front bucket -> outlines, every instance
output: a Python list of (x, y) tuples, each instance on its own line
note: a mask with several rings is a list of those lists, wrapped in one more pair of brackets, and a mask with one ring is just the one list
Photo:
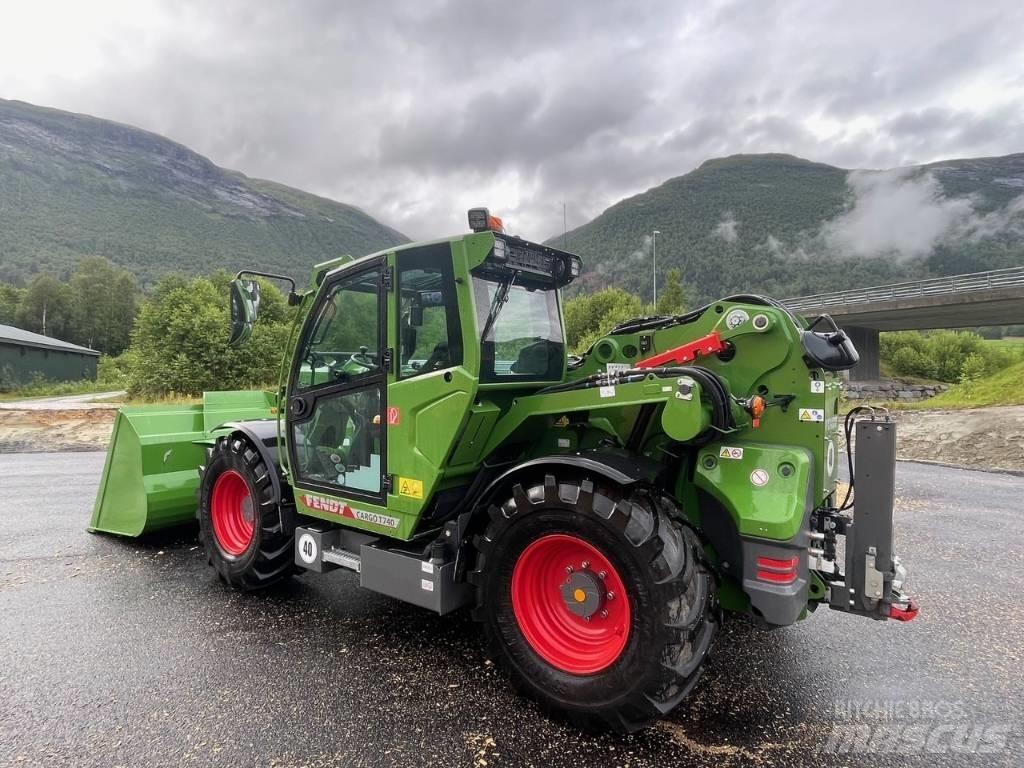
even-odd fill
[(228, 421), (271, 417), (274, 411), (270, 395), (259, 391), (207, 393), (202, 405), (124, 407), (118, 411), (89, 528), (90, 531), (135, 536), (193, 520), (197, 509), (198, 469), (204, 462), (210, 430)]

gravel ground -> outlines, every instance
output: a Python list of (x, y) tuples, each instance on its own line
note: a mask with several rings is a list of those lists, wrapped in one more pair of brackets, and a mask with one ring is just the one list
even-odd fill
[[(485, 766), (1008, 765), (1024, 765), (1024, 605), (1024, 543), (1020, 507), (1024, 479), (906, 463), (898, 466), (898, 539), (923, 614), (910, 624), (872, 622), (821, 610), (799, 626), (766, 632), (738, 620), (727, 624), (698, 694), (666, 720), (635, 737), (585, 734), (544, 717), (532, 704), (518, 698), (484, 657), (481, 637), (464, 611), (445, 619), (359, 589), (353, 575), (306, 576), (254, 597), (232, 593), (213, 579), (190, 529), (141, 541), (89, 535), (84, 531), (104, 458), (100, 453), (0, 454), (4, 482), (0, 551), (0, 765), (94, 766), (235, 765), (302, 766)], [(849, 728), (867, 729), (862, 751), (850, 751)]]
[(893, 411), (897, 422), (898, 450), (900, 457), (918, 460), (928, 460), (974, 468), (1024, 471), (1024, 406), (1000, 406), (994, 407), (946, 411)]

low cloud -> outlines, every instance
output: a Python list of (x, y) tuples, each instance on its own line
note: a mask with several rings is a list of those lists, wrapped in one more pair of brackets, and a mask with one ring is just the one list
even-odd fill
[(975, 215), (975, 201), (969, 197), (946, 197), (941, 185), (933, 174), (901, 170), (882, 172), (851, 172), (847, 179), (853, 202), (846, 211), (824, 225), (821, 234), (827, 249), (851, 256), (869, 256), (892, 253), (905, 257), (926, 256), (939, 243), (967, 225)]
[(640, 247), (635, 250), (631, 253), (629, 258), (634, 262), (641, 262), (646, 261), (651, 258), (651, 255), (653, 239), (651, 235), (644, 235), (642, 239), (642, 243)]
[(756, 248), (773, 256), (791, 259), (805, 259), (821, 256), (848, 258), (891, 257), (899, 260), (926, 257), (938, 246), (963, 244), (1010, 237), (1024, 237), (1024, 194), (1011, 199), (1005, 206), (984, 212), (984, 200), (978, 195), (948, 196), (935, 174), (908, 169), (890, 171), (851, 171), (847, 177), (849, 201), (844, 211), (821, 225), (817, 230), (805, 231), (788, 243), (770, 233)]
[(735, 219), (732, 211), (726, 211), (721, 219), (713, 230), (713, 235), (718, 237), (728, 243), (733, 243), (737, 241), (738, 237), (737, 229), (739, 224)]
[(975, 215), (962, 224), (953, 234), (954, 238), (975, 242), (983, 240), (1010, 237), (1020, 238), (1024, 236), (1024, 193), (1008, 202), (1006, 206), (982, 215)]

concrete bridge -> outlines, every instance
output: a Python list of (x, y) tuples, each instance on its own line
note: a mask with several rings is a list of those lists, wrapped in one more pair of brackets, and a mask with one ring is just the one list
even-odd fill
[(783, 301), (793, 311), (809, 317), (827, 313), (850, 335), (861, 355), (861, 362), (851, 373), (852, 380), (874, 380), (880, 378), (878, 331), (966, 328), (987, 325), (1024, 324), (1024, 266), (794, 298)]

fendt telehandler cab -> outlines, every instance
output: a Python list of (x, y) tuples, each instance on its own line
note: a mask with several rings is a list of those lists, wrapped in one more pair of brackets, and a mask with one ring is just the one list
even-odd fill
[[(132, 536), (197, 517), (209, 562), (227, 584), (252, 591), (300, 571), (358, 573), (361, 586), (443, 614), (468, 606), (482, 624), (490, 649), (520, 689), (583, 726), (632, 731), (671, 711), (694, 688), (721, 621), (722, 610), (745, 614), (766, 626), (792, 625), (819, 606), (876, 619), (911, 620), (918, 607), (900, 592), (904, 573), (893, 551), (895, 424), (865, 408), (839, 418), (840, 372), (858, 362), (852, 343), (826, 316), (808, 323), (775, 301), (754, 295), (731, 296), (680, 316), (642, 318), (621, 324), (579, 357), (567, 353), (559, 292), (582, 272), (578, 256), (507, 235), (485, 208), (472, 210), (469, 234), (319, 264), (307, 291), (289, 293), (299, 309), (277, 392), (212, 392), (195, 406), (124, 408), (119, 412), (90, 529)], [(260, 283), (241, 273), (232, 286), (233, 342), (247, 338), (259, 313)], [(856, 497), (836, 491), (839, 454), (845, 449)]]

